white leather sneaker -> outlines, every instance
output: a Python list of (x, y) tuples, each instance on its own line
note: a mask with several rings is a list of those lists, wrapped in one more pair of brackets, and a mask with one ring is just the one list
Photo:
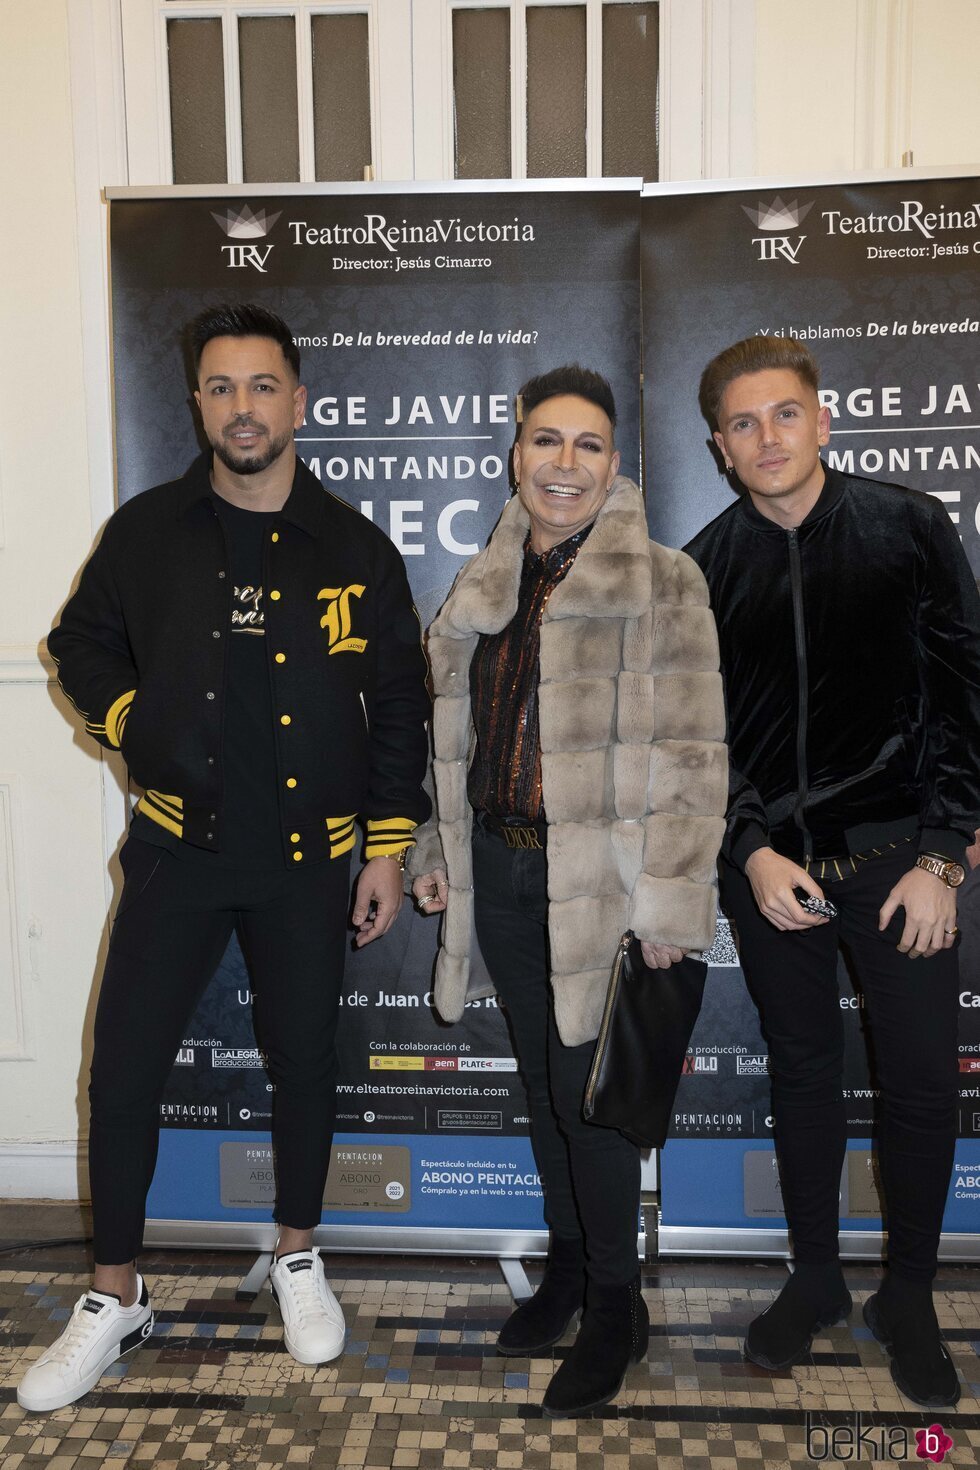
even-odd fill
[(138, 1300), (130, 1307), (123, 1308), (117, 1296), (90, 1290), (81, 1296), (65, 1329), (59, 1337), (26, 1372), (17, 1389), (17, 1400), (21, 1407), (32, 1412), (47, 1412), (68, 1405), (81, 1397), (95, 1385), (107, 1368), (123, 1354), (139, 1346), (152, 1333), (154, 1318), (144, 1280), (137, 1276)]
[(292, 1357), (301, 1364), (312, 1365), (330, 1361), (342, 1354), (345, 1344), (346, 1326), (341, 1308), (325, 1279), (319, 1248), (290, 1253), (274, 1260), (269, 1275), (271, 1289), (283, 1319), (285, 1344)]

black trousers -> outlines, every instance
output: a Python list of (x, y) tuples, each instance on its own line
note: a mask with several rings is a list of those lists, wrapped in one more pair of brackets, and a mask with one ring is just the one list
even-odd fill
[(346, 951), (350, 864), (344, 857), (302, 870), (250, 872), (208, 867), (206, 858), (185, 861), (160, 848), (130, 837), (120, 854), (126, 880), (113, 926), (96, 1015), (90, 1090), (91, 1116), (89, 1158), (96, 1264), (111, 1265), (132, 1261), (141, 1247), (147, 1194), (157, 1159), (160, 1098), (187, 1024), (232, 935), (237, 931), (249, 973), (256, 1035), (275, 1087), (272, 1130), (277, 1182), (276, 1221), (303, 1230), (319, 1224), (335, 1119), (336, 1027)]
[(843, 944), (861, 988), (880, 1089), (878, 1147), (890, 1265), (896, 1274), (924, 1282), (933, 1278), (955, 1143), (957, 1095), (958, 958), (955, 949), (912, 961), (896, 949), (906, 918), (901, 908), (883, 934), (878, 931), (878, 910), (892, 887), (915, 861), (915, 850), (907, 846), (860, 864), (856, 873), (825, 887), (840, 917), (807, 933), (779, 932), (760, 914), (745, 876), (726, 862), (721, 863), (721, 900), (736, 929), (742, 969), (760, 1014), (770, 1056), (775, 1137), (785, 1207), (797, 1262), (825, 1262), (837, 1257), (839, 1184), (846, 1148), (846, 1111), (843, 1093), (844, 1026), (836, 975), (838, 947)]
[(473, 843), (475, 918), (478, 941), (510, 1027), (520, 1071), (529, 1096), (532, 1144), (544, 1194), (545, 1219), (553, 1236), (584, 1241), (589, 1277), (602, 1285), (620, 1285), (636, 1277), (640, 1173), (639, 1149), (615, 1131), (584, 1122), (581, 1103), (596, 1044), (568, 1047), (561, 1042), (555, 1022), (550, 981), (546, 853), (542, 850), (509, 849), (503, 839), (475, 825)]

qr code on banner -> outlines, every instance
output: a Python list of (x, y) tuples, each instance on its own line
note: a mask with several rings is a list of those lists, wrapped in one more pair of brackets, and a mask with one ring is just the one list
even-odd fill
[(721, 967), (738, 967), (740, 963), (728, 919), (719, 911), (715, 939), (710, 948), (704, 951), (703, 957), (708, 966)]

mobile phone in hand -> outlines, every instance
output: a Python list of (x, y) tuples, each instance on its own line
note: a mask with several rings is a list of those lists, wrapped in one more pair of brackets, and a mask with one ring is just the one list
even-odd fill
[(821, 899), (807, 893), (801, 889), (794, 889), (794, 895), (801, 907), (809, 914), (830, 919), (837, 917), (838, 911), (835, 905), (827, 899)]

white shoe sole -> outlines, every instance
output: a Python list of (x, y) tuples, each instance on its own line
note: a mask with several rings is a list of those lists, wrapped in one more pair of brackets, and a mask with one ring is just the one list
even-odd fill
[(149, 1319), (117, 1343), (111, 1345), (103, 1357), (70, 1392), (64, 1390), (50, 1395), (34, 1395), (19, 1386), (17, 1392), (17, 1403), (28, 1412), (49, 1412), (73, 1403), (90, 1391), (111, 1365), (127, 1353), (133, 1351), (143, 1344), (153, 1331), (154, 1317), (151, 1311)]
[(336, 1348), (331, 1350), (325, 1354), (317, 1356), (308, 1356), (304, 1355), (291, 1345), (288, 1335), (284, 1334), (284, 1342), (287, 1350), (292, 1358), (298, 1363), (305, 1366), (315, 1366), (335, 1360), (343, 1354), (346, 1343), (346, 1330)]

